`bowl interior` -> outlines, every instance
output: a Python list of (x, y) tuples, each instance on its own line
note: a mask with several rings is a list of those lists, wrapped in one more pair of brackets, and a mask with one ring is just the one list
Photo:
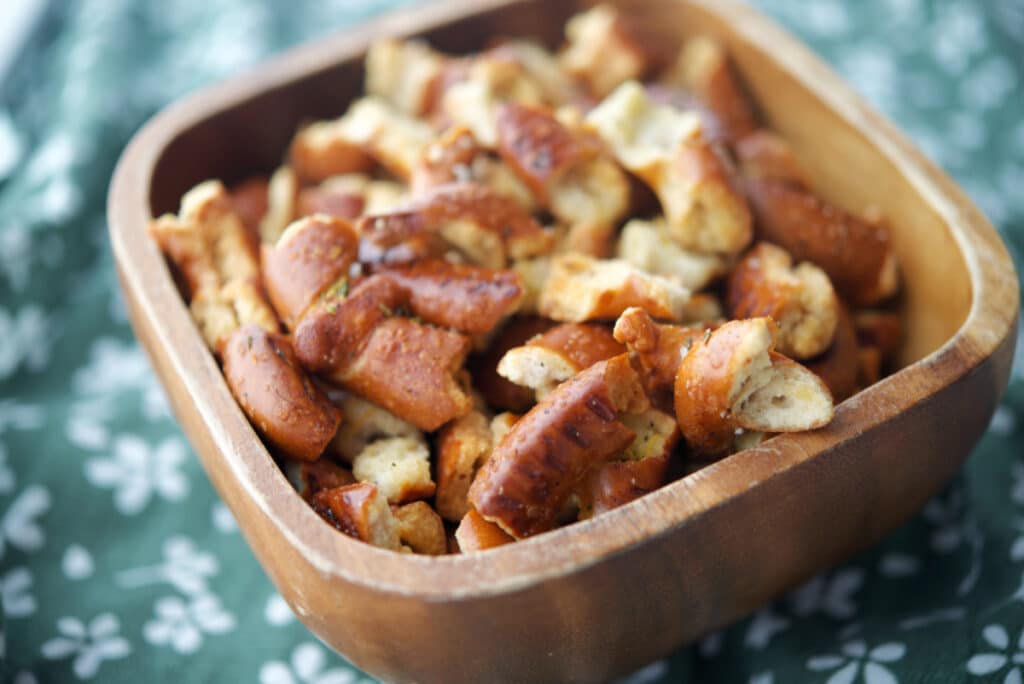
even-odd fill
[[(725, 41), (736, 63), (745, 80), (758, 103), (767, 124), (790, 140), (824, 196), (856, 213), (876, 207), (888, 221), (902, 270), (902, 293), (906, 330), (899, 364), (903, 367), (928, 355), (952, 337), (968, 316), (972, 295), (969, 274), (953, 234), (937, 212), (902, 173), (866, 137), (832, 108), (819, 106), (818, 97), (775, 62), (763, 59), (762, 49), (727, 28), (722, 17), (696, 3), (627, 0), (621, 3), (657, 46), (678, 45), (682, 35), (707, 32)], [(362, 89), (362, 59), (349, 57), (212, 111), (170, 140), (159, 156), (148, 188), (152, 215), (175, 210), (183, 193), (203, 179), (220, 178), (230, 183), (255, 174), (268, 174), (279, 164), (294, 130), (305, 121), (339, 116)], [(440, 49), (458, 54), (482, 48), (498, 36), (526, 36), (554, 46), (560, 42), (563, 21), (587, 2), (549, 2), (530, 0), (488, 10), (420, 34)]]

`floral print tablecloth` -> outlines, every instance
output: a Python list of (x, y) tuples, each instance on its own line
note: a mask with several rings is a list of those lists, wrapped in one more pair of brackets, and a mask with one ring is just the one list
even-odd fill
[[(298, 623), (256, 563), (192, 454), (132, 334), (117, 289), (106, 233), (104, 198), (115, 160), (132, 133), (148, 117), (175, 97), (298, 42), (395, 6), (394, 0), (181, 0), (145, 3), (125, 0), (53, 0), (0, 88), (0, 663), (0, 677), (21, 684), (48, 681), (209, 681), (333, 684), (373, 681), (324, 648)], [(629, 677), (629, 682), (826, 682), (830, 684), (950, 681), (1024, 683), (1024, 354), (1019, 350), (1007, 396), (960, 478), (882, 545), (811, 581), (755, 615)], [(965, 187), (1004, 234), (1019, 265), (1024, 239), (1024, 5), (1020, 0), (760, 0), (756, 3), (806, 40)]]

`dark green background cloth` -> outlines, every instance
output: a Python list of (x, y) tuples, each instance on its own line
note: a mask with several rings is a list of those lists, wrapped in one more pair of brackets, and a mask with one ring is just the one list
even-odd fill
[[(395, 1), (77, 0), (52, 3), (0, 89), (0, 596), (3, 606), (0, 676), (19, 683), (87, 679), (106, 682), (195, 681), (331, 684), (372, 681), (325, 648), (292, 616), (247, 548), (179, 430), (128, 325), (117, 289), (106, 232), (104, 201), (113, 165), (128, 139), (143, 121), (176, 97), (292, 45), (396, 6)], [(633, 675), (630, 682), (930, 682), (1024, 682), (1024, 356), (1019, 348), (1007, 396), (962, 474), (912, 521), (874, 549), (813, 580), (747, 619)], [(1024, 6), (1021, 0), (759, 0), (757, 4), (809, 43), (965, 187), (1002, 232), (1020, 268), (1024, 237)]]

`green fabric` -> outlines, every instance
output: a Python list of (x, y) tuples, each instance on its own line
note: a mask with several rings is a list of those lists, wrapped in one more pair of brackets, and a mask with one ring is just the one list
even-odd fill
[[(115, 160), (132, 132), (159, 108), (187, 91), (251, 64), (280, 49), (394, 6), (393, 0), (288, 1), (206, 0), (143, 3), (109, 0), (54, 1), (0, 90), (0, 593), (3, 605), (2, 676), (19, 683), (84, 679), (114, 682), (167, 680), (337, 684), (370, 680), (319, 644), (291, 614), (253, 558), (180, 433), (125, 319), (107, 243), (103, 200)], [(830, 682), (1023, 681), (1024, 669), (1024, 355), (1019, 352), (1008, 394), (963, 474), (916, 518), (877, 547), (813, 581), (751, 617), (635, 674), (629, 681)], [(1018, 260), (1024, 243), (1024, 6), (1019, 0), (816, 0), (760, 0), (759, 5), (808, 42), (960, 181), (1004, 234)]]

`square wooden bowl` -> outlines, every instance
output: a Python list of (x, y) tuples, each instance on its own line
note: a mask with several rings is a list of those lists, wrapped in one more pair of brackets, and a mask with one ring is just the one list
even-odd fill
[(275, 168), (300, 121), (340, 115), (362, 86), (362, 55), (374, 38), (421, 34), (442, 50), (462, 52), (480, 48), (495, 36), (522, 35), (556, 46), (566, 19), (587, 3), (570, 0), (459, 0), (409, 10), (301, 48), (169, 107), (132, 140), (116, 171), (109, 199), (111, 240), (135, 330), (166, 388), (180, 422), (263, 567), (299, 617), (313, 632), (360, 667), (385, 680), (433, 682), (478, 681), (598, 681), (629, 671), (749, 612), (814, 573), (868, 546), (906, 520), (954, 474), (988, 424), (1008, 377), (1017, 329), (1018, 289), (1013, 266), (997, 234), (964, 194), (804, 47), (763, 16), (734, 0), (624, 0), (616, 2), (658, 42), (673, 44), (694, 33), (710, 34), (724, 41), (769, 124), (792, 142), (823, 195), (853, 211), (877, 204), (889, 221), (902, 269), (906, 335), (900, 371), (838, 406), (833, 423), (819, 431), (773, 438), (756, 449), (738, 453), (606, 515), (484, 553), (436, 558), (389, 553), (349, 538), (324, 524), (293, 490), (239, 409), (191, 320), (160, 253), (144, 231), (151, 217), (175, 209), (183, 192), (208, 177), (233, 181)]

